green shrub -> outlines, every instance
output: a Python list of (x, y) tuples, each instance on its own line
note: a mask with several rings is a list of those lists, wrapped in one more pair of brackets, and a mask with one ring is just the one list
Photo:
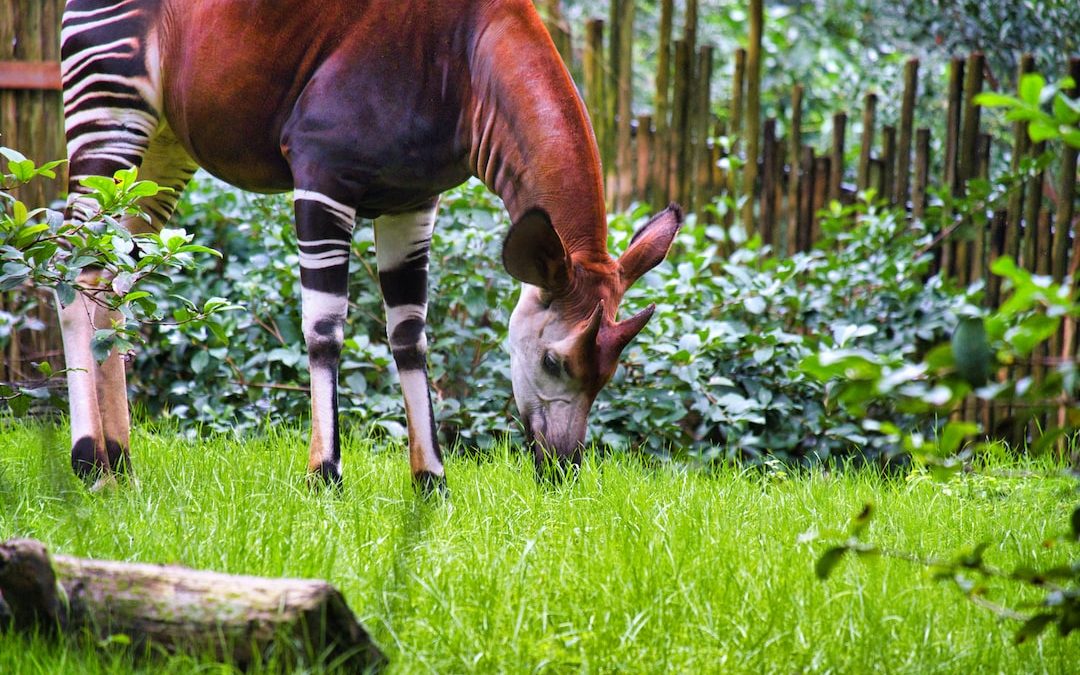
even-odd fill
[[(822, 223), (828, 237), (815, 251), (776, 261), (752, 242), (725, 261), (716, 256), (719, 229), (691, 217), (667, 261), (626, 294), (624, 316), (653, 301), (659, 305), (654, 319), (626, 352), (622, 367), (595, 404), (593, 441), (612, 446), (635, 446), (660, 454), (817, 460), (853, 452), (874, 457), (892, 455), (898, 448), (869, 436), (843, 410), (829, 404), (826, 385), (799, 371), (800, 360), (824, 347), (853, 346), (906, 358), (947, 334), (967, 296), (925, 277), (930, 260), (923, 231), (903, 224), (891, 213), (864, 206), (833, 211)], [(197, 241), (223, 252), (221, 264), (173, 279), (173, 292), (199, 303), (202, 298), (222, 296), (248, 309), (218, 316), (222, 330), (165, 326), (153, 332), (131, 365), (132, 384), (151, 416), (168, 415), (185, 426), (222, 432), (308, 417), (306, 360), (299, 328), (298, 267), (291, 208), (284, 198), (254, 197), (202, 179), (183, 201), (174, 224), (197, 233)], [(499, 251), (508, 222), (503, 208), (483, 187), (471, 182), (444, 197), (433, 242), (429, 317), (430, 369), (443, 442), (484, 447), (506, 432), (516, 433), (504, 341), (518, 285), (500, 268)], [(346, 423), (381, 426), (392, 435), (403, 434), (401, 400), (388, 348), (373, 256), (372, 227), (361, 223), (354, 236), (350, 307), (341, 371), (341, 407)], [(623, 251), (648, 209), (611, 217), (611, 251)], [(898, 424), (933, 423), (901, 415)]]

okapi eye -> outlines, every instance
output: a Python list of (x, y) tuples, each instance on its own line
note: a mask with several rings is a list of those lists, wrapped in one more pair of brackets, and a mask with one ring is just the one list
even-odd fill
[(549, 351), (544, 354), (542, 361), (542, 368), (547, 374), (553, 377), (560, 377), (562, 370), (561, 365), (556, 357)]

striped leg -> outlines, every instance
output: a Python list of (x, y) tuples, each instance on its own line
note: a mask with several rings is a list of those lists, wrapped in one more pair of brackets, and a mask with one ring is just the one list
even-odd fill
[[(142, 166), (141, 175), (177, 189), (178, 193), (145, 200), (143, 205), (153, 216), (157, 229), (168, 219), (177, 197), (193, 171), (193, 163), (160, 124), (155, 81), (148, 68), (147, 54), (153, 51), (146, 38), (155, 6), (142, 0), (130, 0), (106, 5), (86, 0), (68, 0), (61, 35), (65, 122), (70, 162), (68, 218), (81, 222), (95, 212), (98, 204), (87, 197), (78, 180), (91, 175), (110, 176), (119, 169)], [(120, 316), (92, 303), (88, 296), (80, 295), (68, 307), (59, 307), (68, 374), (72, 435), (72, 465), (77, 474), (105, 479), (128, 465), (129, 421), (123, 357), (114, 351), (103, 364), (97, 364), (89, 348), (94, 329), (108, 326)], [(78, 278), (82, 286), (105, 287), (109, 283), (98, 270), (88, 269)], [(138, 218), (123, 223), (133, 232), (144, 231), (148, 224)]]
[(308, 350), (311, 391), (312, 423), (308, 470), (334, 486), (341, 483), (341, 461), (337, 390), (338, 366), (342, 347), (347, 305), (348, 266), (351, 234), (355, 219), (355, 210), (322, 191), (298, 188), (293, 192), (301, 270), (302, 328)]
[(415, 485), (426, 493), (445, 490), (444, 468), (437, 438), (426, 366), (426, 339), (427, 281), (429, 250), (436, 208), (434, 203), (429, 209), (409, 213), (383, 216), (375, 219), (375, 237), (380, 283), (385, 303), (388, 336), (399, 374), (406, 410), (411, 468)]

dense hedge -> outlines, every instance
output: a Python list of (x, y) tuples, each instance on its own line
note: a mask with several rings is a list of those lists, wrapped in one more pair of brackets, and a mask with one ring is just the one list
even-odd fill
[[(920, 345), (946, 338), (964, 297), (925, 277), (929, 256), (920, 252), (922, 233), (898, 222), (890, 212), (839, 210), (823, 224), (830, 238), (812, 252), (777, 261), (751, 243), (725, 260), (716, 255), (723, 231), (690, 218), (667, 261), (627, 293), (623, 315), (657, 301), (657, 315), (625, 353), (622, 366), (594, 406), (592, 440), (616, 447), (638, 446), (657, 453), (821, 458), (856, 451), (875, 455), (892, 450), (864, 436), (859, 425), (841, 411), (827, 410), (826, 387), (798, 371), (799, 360), (821, 348), (858, 345), (874, 351), (911, 357)], [(130, 366), (136, 401), (150, 414), (175, 417), (184, 427), (222, 432), (308, 417), (306, 360), (299, 327), (298, 261), (290, 206), (284, 198), (253, 197), (204, 178), (190, 190), (174, 221), (225, 255), (221, 263), (175, 279), (174, 292), (196, 302), (219, 295), (248, 308), (221, 317), (227, 342), (205, 328), (165, 327), (155, 330)], [(468, 184), (444, 197), (433, 245), (429, 322), (430, 364), (437, 416), (444, 442), (484, 446), (503, 433), (518, 433), (507, 374), (506, 326), (518, 288), (498, 263), (501, 238), (508, 225), (504, 209), (479, 185)], [(362, 223), (354, 235), (350, 307), (341, 372), (341, 409), (346, 424), (379, 425), (392, 435), (402, 435), (402, 406), (389, 350), (374, 267), (372, 227)], [(648, 211), (611, 217), (611, 251), (621, 251)]]

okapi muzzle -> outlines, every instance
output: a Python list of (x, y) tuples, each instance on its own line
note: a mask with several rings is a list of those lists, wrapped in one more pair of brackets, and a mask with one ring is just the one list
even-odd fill
[(600, 390), (614, 374), (620, 354), (651, 318), (655, 304), (621, 322), (616, 319), (618, 307), (626, 288), (664, 259), (683, 220), (680, 208), (674, 204), (641, 227), (620, 259), (582, 260), (569, 253), (550, 220), (542, 211), (531, 211), (515, 223), (504, 244), (503, 261), (508, 272), (523, 283), (520, 299), (510, 319), (511, 379), (528, 446), (532, 449), (539, 473), (554, 462), (564, 467), (579, 464), (587, 432), (588, 414)]

